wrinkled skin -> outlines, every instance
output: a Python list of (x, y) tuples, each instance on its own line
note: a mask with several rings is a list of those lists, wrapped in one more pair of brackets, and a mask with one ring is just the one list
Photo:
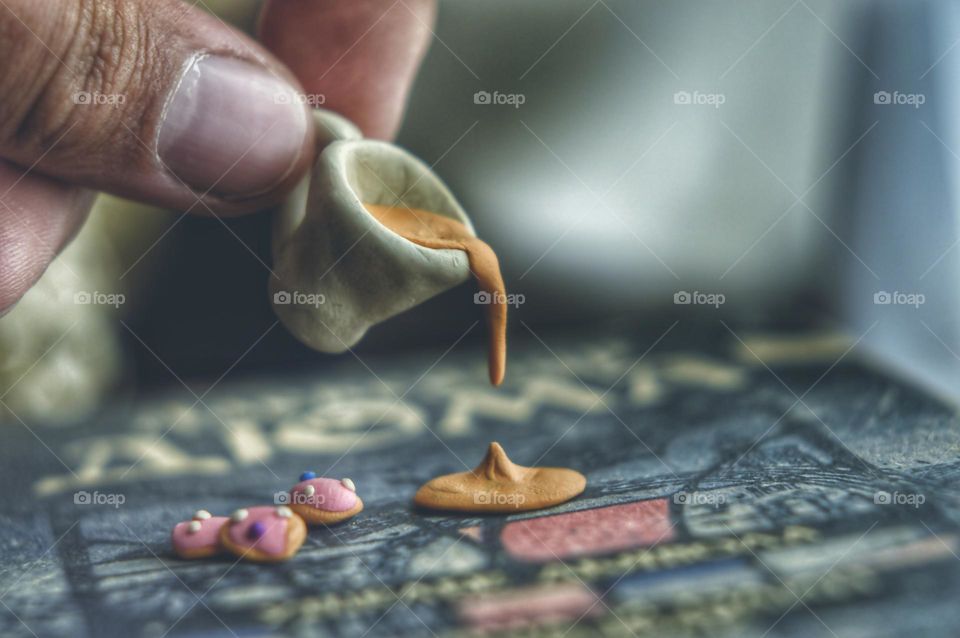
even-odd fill
[[(203, 214), (235, 214), (260, 210), (279, 201), (305, 173), (313, 158), (313, 139), (307, 135), (290, 171), (270, 189), (245, 197), (226, 197), (193, 189), (170, 175), (157, 160), (157, 135), (166, 104), (187, 61), (200, 52), (215, 52), (252, 63), (305, 92), (325, 95), (324, 106), (354, 120), (369, 137), (389, 138), (396, 132), (413, 77), (429, 41), (435, 9), (433, 0), (407, 0), (399, 4), (370, 0), (275, 0), (265, 4), (259, 23), (265, 46), (184, 0), (7, 0), (0, 8), (0, 150), (0, 314), (7, 312), (42, 275), (53, 258), (69, 243), (89, 213), (92, 199), (88, 191), (105, 191), (158, 206), (187, 209)], [(126, 95), (126, 101), (114, 109), (79, 108), (69, 97), (79, 91)]]

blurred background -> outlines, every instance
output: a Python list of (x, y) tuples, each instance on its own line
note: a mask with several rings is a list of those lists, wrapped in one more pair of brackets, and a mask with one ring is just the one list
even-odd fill
[[(663, 315), (784, 323), (830, 322), (870, 347), (876, 356), (948, 396), (955, 391), (958, 365), (956, 174), (960, 145), (954, 111), (960, 56), (960, 14), (954, 2), (776, 0), (712, 2), (442, 0), (433, 42), (413, 91), (398, 143), (434, 167), (470, 213), (479, 235), (498, 251), (509, 291), (524, 294), (526, 303), (511, 314), (510, 338), (529, 338), (526, 328), (634, 326)], [(105, 392), (120, 398), (185, 379), (211, 379), (327, 365), (333, 357), (309, 351), (277, 324), (269, 304), (270, 215), (225, 220), (197, 218), (105, 198), (81, 236), (12, 314), (0, 321), (1, 383), (13, 408), (65, 420), (83, 413)], [(370, 331), (357, 353), (450, 347), (479, 316), (466, 284)], [(68, 302), (92, 280), (119, 281), (126, 295), (122, 309), (79, 307)], [(251, 30), (257, 2), (208, 2), (224, 18)], [(482, 350), (485, 331), (474, 331), (458, 347)], [(705, 295), (722, 295), (723, 304), (696, 303)]]

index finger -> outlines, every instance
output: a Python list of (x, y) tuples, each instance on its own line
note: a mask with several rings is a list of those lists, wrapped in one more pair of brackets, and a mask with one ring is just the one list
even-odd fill
[(405, 0), (398, 2), (379, 0), (268, 0), (263, 9), (259, 25), (260, 38), (267, 48), (290, 68), (305, 89), (312, 104), (340, 113), (358, 125), (367, 137), (392, 140), (398, 130), (413, 79), (431, 40), (436, 11), (436, 0)]

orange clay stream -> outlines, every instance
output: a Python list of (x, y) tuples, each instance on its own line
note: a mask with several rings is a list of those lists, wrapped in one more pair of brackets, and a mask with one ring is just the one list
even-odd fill
[(434, 249), (452, 249), (464, 251), (468, 257), (470, 268), (476, 279), (481, 290), (488, 293), (490, 302), (487, 306), (487, 320), (490, 332), (489, 347), (489, 375), (491, 383), (496, 386), (502, 384), (506, 366), (506, 325), (507, 311), (505, 287), (496, 255), (489, 245), (472, 235), (465, 225), (445, 216), (420, 209), (364, 203), (365, 207), (380, 223), (402, 237), (418, 245)]

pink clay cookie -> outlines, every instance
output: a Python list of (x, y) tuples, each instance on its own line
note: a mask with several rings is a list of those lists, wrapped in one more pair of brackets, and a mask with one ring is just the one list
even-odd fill
[(227, 524), (222, 527), (220, 534), (220, 541), (227, 550), (244, 559), (260, 562), (270, 562), (286, 560), (293, 556), (302, 545), (306, 537), (306, 523), (287, 506), (259, 506), (235, 510), (232, 514)]
[(221, 552), (220, 533), (221, 529), (229, 519), (221, 516), (215, 517), (205, 510), (198, 510), (194, 515), (192, 520), (178, 523), (172, 531), (171, 539), (174, 552), (181, 557), (187, 559), (194, 559), (212, 556)]
[(306, 472), (300, 477), (301, 481), (290, 490), (290, 507), (310, 525), (330, 525), (344, 521), (358, 514), (363, 508), (363, 504), (357, 493), (353, 481), (347, 478), (339, 480), (326, 478), (317, 478), (313, 472)]

